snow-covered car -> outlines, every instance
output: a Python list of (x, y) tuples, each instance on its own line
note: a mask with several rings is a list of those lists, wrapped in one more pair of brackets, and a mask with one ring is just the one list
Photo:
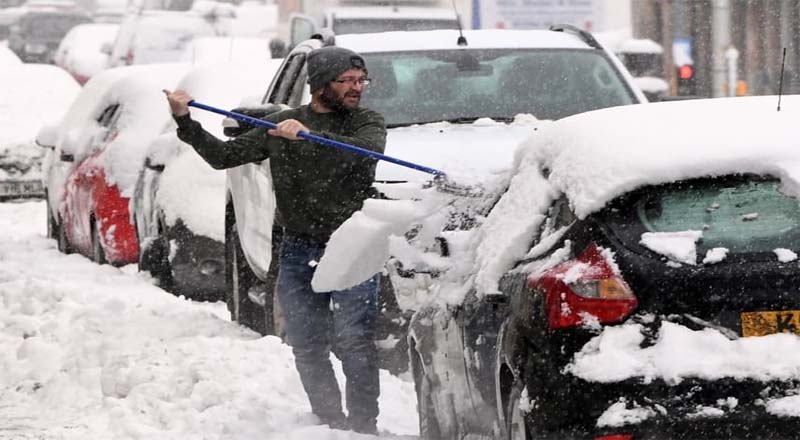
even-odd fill
[(77, 9), (69, 9), (47, 8), (29, 8), (13, 22), (9, 30), (8, 47), (18, 55), (23, 61), (28, 62), (50, 63), (55, 52), (61, 40), (71, 28), (79, 24), (92, 22), (91, 17), (86, 13)]
[(16, 6), (14, 7), (8, 7), (0, 8), (0, 40), (7, 40), (10, 34), (10, 28), (19, 17), (26, 12), (27, 8), (22, 6)]
[(668, 99), (670, 88), (664, 66), (663, 47), (651, 39), (633, 38), (629, 29), (620, 29), (620, 30), (598, 33), (594, 34), (602, 44), (618, 56), (634, 78), (634, 82), (645, 94), (650, 101)]
[[(290, 18), (290, 47), (294, 47), (322, 29), (328, 29), (338, 35), (401, 31), (416, 31), (459, 28), (459, 18), (452, 9), (443, 8), (398, 6), (371, 6), (329, 7), (321, 9), (318, 14), (293, 14)], [(318, 10), (320, 5), (315, 5)]]
[(107, 50), (109, 54), (108, 67), (115, 67), (125, 65), (157, 63), (173, 62), (177, 61), (188, 44), (195, 38), (203, 36), (212, 36), (219, 35), (219, 30), (215, 25), (216, 21), (208, 16), (190, 11), (143, 10), (135, 14), (127, 16), (121, 24), (116, 38), (111, 46)]
[(108, 60), (108, 54), (102, 52), (102, 47), (111, 45), (116, 37), (119, 25), (111, 23), (91, 23), (77, 25), (68, 32), (61, 41), (53, 57), (54, 63), (72, 74), (80, 84), (85, 84), (91, 76), (106, 68)]
[(80, 86), (63, 70), (51, 65), (22, 63), (15, 65), (4, 65), (0, 67), (0, 83), (6, 85), (0, 89), (0, 112), (3, 116), (0, 120), (0, 200), (15, 198), (38, 197), (44, 196), (44, 189), (42, 184), (41, 163), (46, 152), (35, 145), (35, 137), (41, 125), (61, 117), (80, 90)]
[[(523, 31), (491, 30), (464, 31), (467, 45), (459, 44), (459, 31), (451, 30), (340, 35), (335, 36), (335, 45), (353, 50), (364, 56), (372, 81), (364, 93), (361, 105), (383, 113), (388, 129), (385, 154), (443, 171), (451, 176), (466, 175), (475, 183), (511, 166), (516, 146), (536, 128), (539, 119), (554, 119), (599, 108), (646, 102), (646, 98), (632, 84), (632, 79), (616, 57), (606, 51), (587, 33), (570, 28), (555, 30)], [(273, 313), (272, 288), (259, 282), (270, 279), (273, 206), (268, 164), (249, 164), (228, 171), (228, 190), (226, 200), (226, 271), (231, 282), (227, 292), (233, 319), (253, 328), (264, 328), (262, 322), (252, 320), (261, 316), (260, 303), (265, 303), (268, 317)], [(310, 102), (305, 59), (310, 50), (334, 43), (332, 38), (306, 40), (291, 51), (264, 97), (265, 112), (278, 110), (281, 106), (295, 107)], [(378, 182), (423, 184), (430, 181), (431, 175), (379, 161), (375, 175)], [(381, 299), (387, 325), (393, 329), (382, 332), (397, 334), (395, 327), (405, 322), (393, 294), (383, 293)], [(273, 323), (268, 321), (265, 331), (272, 333)], [(399, 275), (394, 273), (392, 285), (399, 282)], [(399, 293), (396, 300), (402, 303), (403, 295)], [(392, 292), (387, 282), (384, 291)]]
[(88, 82), (57, 128), (53, 127), (42, 128), (37, 139), (39, 143), (53, 147), (45, 177), (48, 193), (50, 233), (58, 237), (59, 249), (66, 253), (76, 251), (98, 262), (119, 265), (138, 262), (138, 245), (128, 206), (147, 147), (170, 120), (169, 110), (164, 104), (162, 89), (172, 89), (188, 70), (190, 66), (174, 64), (157, 64), (153, 65), (125, 67), (102, 72)]
[[(175, 122), (170, 122), (149, 147), (144, 165), (141, 169), (130, 205), (130, 210), (136, 229), (140, 252), (139, 270), (150, 272), (162, 288), (193, 299), (212, 300), (223, 300), (226, 283), (224, 269), (224, 219), (225, 173), (211, 168), (191, 147), (177, 138)], [(260, 93), (265, 79), (275, 74), (282, 60), (264, 60), (260, 62), (210, 64), (196, 67), (178, 83), (177, 88), (188, 91), (196, 100), (225, 108), (235, 106), (243, 99)], [(223, 137), (219, 116), (191, 108), (192, 116), (218, 137)]]
[(255, 59), (262, 60), (271, 58), (270, 41), (264, 38), (226, 36), (226, 37), (197, 37), (189, 43), (179, 58), (183, 62), (194, 64), (214, 64), (224, 62), (244, 62)]
[(499, 180), (506, 183), (488, 205), (492, 211), (471, 231), (443, 231), (440, 238), (453, 244), (429, 289), (426, 304), (420, 305), (409, 326), (409, 354), (417, 390), (421, 439), (501, 436), (510, 439), (793, 438), (800, 413), (796, 392), (800, 377), (800, 361), (787, 347), (800, 343), (800, 296), (796, 293), (800, 272), (800, 178), (797, 119), (800, 114), (800, 96), (783, 97), (782, 112), (775, 112), (777, 96), (675, 102), (597, 110), (546, 124), (522, 144), (514, 170)]

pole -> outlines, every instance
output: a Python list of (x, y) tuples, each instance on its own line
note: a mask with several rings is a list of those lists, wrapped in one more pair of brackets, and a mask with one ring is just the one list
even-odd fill
[[(442, 181), (445, 179), (445, 173), (441, 171), (406, 161), (352, 145), (318, 136), (305, 132), (298, 132), (298, 137), (314, 142), (384, 161), (392, 163), (412, 169), (430, 174)], [(230, 117), (245, 122), (270, 129), (274, 129), (278, 126), (273, 123), (238, 113), (228, 111), (194, 101), (188, 103), (189, 106)]]
[(730, 29), (730, 0), (714, 0), (713, 10), (712, 29), (713, 48), (712, 46), (713, 60), (712, 89), (712, 96), (717, 97), (724, 96), (726, 91), (726, 54), (727, 49), (731, 46)]

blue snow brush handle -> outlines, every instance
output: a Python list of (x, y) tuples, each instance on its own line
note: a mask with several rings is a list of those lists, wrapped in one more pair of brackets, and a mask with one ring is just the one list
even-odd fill
[[(300, 131), (297, 136), (310, 141), (352, 152), (380, 160), (392, 163), (419, 171), (434, 175), (436, 180), (446, 180), (445, 173), (441, 171), (399, 159), (356, 146), (314, 135), (304, 131)], [(191, 100), (188, 104), (189, 106), (230, 117), (245, 122), (270, 129), (274, 129), (278, 126), (273, 123), (238, 113), (227, 111)]]

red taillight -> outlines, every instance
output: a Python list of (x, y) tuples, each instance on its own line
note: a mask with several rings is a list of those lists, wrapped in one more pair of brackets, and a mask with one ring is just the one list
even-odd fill
[(128, 65), (133, 65), (134, 63), (134, 54), (132, 49), (129, 49), (126, 54), (125, 59), (125, 64)]
[(85, 75), (77, 74), (73, 74), (74, 77), (79, 84), (84, 85), (89, 79), (89, 77)]
[(612, 435), (608, 435), (596, 437), (595, 438), (594, 440), (633, 440), (633, 437), (634, 438), (632, 434), (614, 434)]
[(694, 71), (693, 66), (691, 65), (686, 64), (681, 66), (680, 67), (678, 71), (679, 77), (679, 79), (684, 80), (688, 80), (692, 79)]
[(602, 324), (619, 322), (630, 314), (638, 305), (638, 301), (628, 285), (615, 271), (595, 244), (591, 244), (579, 257), (556, 266), (541, 275), (531, 276), (528, 280), (528, 286), (543, 293), (549, 329), (571, 328), (595, 321)]

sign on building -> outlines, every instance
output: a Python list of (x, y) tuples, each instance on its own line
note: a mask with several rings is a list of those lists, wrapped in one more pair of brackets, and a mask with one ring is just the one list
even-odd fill
[(472, 22), (482, 28), (535, 29), (545, 29), (554, 24), (571, 24), (587, 31), (603, 30), (607, 27), (606, 18), (606, 2), (601, 0), (477, 0), (473, 2), (473, 12), (478, 11), (479, 23)]

